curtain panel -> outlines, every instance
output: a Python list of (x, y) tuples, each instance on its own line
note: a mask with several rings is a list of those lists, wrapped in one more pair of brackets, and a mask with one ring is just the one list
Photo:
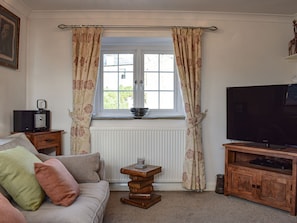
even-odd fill
[(76, 28), (72, 30), (72, 54), (73, 84), (73, 109), (70, 115), (72, 119), (71, 132), (71, 154), (77, 154), (90, 153), (91, 148), (90, 139), (90, 126), (93, 107), (93, 103), (98, 73), (100, 49), (100, 44), (102, 33), (102, 28)]
[(201, 40), (202, 30), (199, 28), (172, 28), (172, 34), (176, 61), (178, 69), (184, 104), (186, 114), (187, 128), (185, 156), (183, 168), (183, 187), (190, 190), (203, 191), (206, 187), (205, 165), (202, 144), (202, 128), (201, 123), (206, 114), (201, 112)]

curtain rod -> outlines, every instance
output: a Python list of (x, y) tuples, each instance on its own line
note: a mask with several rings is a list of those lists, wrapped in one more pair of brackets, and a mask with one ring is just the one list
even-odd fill
[[(113, 28), (120, 28), (118, 29), (125, 28), (171, 28), (176, 27), (174, 26), (131, 26), (111, 25), (69, 25), (61, 24), (57, 27), (61, 29), (66, 29), (79, 28), (90, 27)], [(218, 29), (216, 26), (202, 27), (188, 26), (186, 27), (193, 28), (200, 28), (206, 30), (212, 31), (216, 31)], [(177, 27), (181, 27), (182, 26), (175, 26)]]

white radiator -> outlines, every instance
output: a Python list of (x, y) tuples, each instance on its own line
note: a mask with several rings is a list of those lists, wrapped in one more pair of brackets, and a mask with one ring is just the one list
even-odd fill
[(185, 152), (185, 138), (186, 130), (182, 128), (129, 128), (121, 127), (117, 128), (111, 127), (102, 128), (98, 127), (91, 127), (91, 146), (92, 152), (100, 152), (101, 156), (105, 161), (106, 167), (106, 179), (112, 184), (126, 184), (129, 180), (128, 176), (120, 173), (120, 168), (137, 162), (137, 158), (144, 158), (146, 164), (162, 166), (162, 172), (155, 176), (155, 183), (160, 184), (164, 183), (173, 185), (174, 183), (180, 185), (182, 179), (183, 163)]

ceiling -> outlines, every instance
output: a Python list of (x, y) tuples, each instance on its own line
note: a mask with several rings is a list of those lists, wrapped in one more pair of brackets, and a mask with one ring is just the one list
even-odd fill
[(276, 14), (293, 15), (297, 13), (297, 0), (19, 0), (24, 2), (27, 6), (33, 10), (163, 10), (186, 11), (197, 11), (218, 12), (249, 13), (272, 14)]

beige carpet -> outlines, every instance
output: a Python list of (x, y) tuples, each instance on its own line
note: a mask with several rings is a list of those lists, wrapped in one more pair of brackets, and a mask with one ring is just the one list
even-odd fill
[(105, 214), (104, 223), (168, 223), (224, 223), (297, 223), (297, 216), (292, 216), (287, 212), (251, 202), (231, 196), (226, 196), (212, 192), (194, 193), (196, 192), (156, 192), (162, 196), (162, 200), (158, 203), (148, 209), (144, 209), (121, 203), (120, 201), (120, 197), (125, 195), (129, 192), (111, 192), (110, 199)]

